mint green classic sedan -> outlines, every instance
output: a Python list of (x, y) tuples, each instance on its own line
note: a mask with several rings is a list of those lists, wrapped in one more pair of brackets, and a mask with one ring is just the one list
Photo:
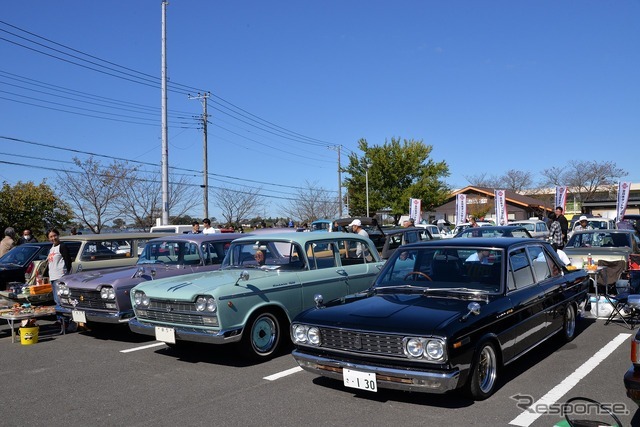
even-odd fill
[(133, 288), (130, 294), (136, 318), (128, 323), (133, 332), (154, 336), (159, 340), (175, 346), (181, 340), (217, 344), (240, 342), (245, 355), (256, 360), (266, 360), (274, 355), (285, 338), (289, 337), (288, 329), (291, 321), (297, 314), (315, 305), (314, 298), (319, 293), (327, 301), (367, 289), (384, 264), (371, 240), (352, 233), (285, 233), (254, 235), (237, 239), (232, 242), (220, 270), (145, 282)]

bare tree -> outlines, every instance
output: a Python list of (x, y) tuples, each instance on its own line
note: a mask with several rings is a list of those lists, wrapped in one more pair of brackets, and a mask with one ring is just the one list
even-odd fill
[(553, 167), (543, 171), (544, 176), (547, 177), (546, 184), (559, 185), (565, 185), (569, 187), (569, 191), (575, 195), (577, 200), (583, 203), (593, 199), (596, 192), (608, 191), (612, 191), (619, 180), (629, 173), (617, 167), (616, 163), (609, 161), (600, 162), (596, 161), (585, 161), (571, 160), (566, 168)]
[(338, 216), (339, 209), (338, 200), (327, 190), (318, 186), (316, 182), (310, 184), (307, 180), (306, 187), (299, 190), (296, 195), (295, 200), (291, 200), (288, 204), (280, 206), (284, 216), (298, 220), (301, 222), (310, 222), (318, 219), (325, 218), (330, 219)]
[(497, 188), (501, 186), (501, 178), (494, 176), (490, 176), (486, 172), (480, 173), (475, 175), (465, 176), (464, 177), (469, 183), (472, 186), (476, 187)]
[(242, 219), (244, 219), (255, 214), (264, 202), (264, 198), (260, 195), (261, 187), (255, 188), (229, 189), (231, 188), (221, 187), (214, 191), (214, 197), (221, 212), (223, 218), (226, 224), (234, 224), (239, 225)]
[(70, 199), (70, 203), (81, 223), (85, 225), (94, 233), (99, 234), (106, 224), (121, 216), (118, 204), (119, 199), (127, 184), (125, 178), (135, 170), (125, 162), (115, 161), (104, 168), (100, 162), (91, 157), (83, 161), (74, 157), (73, 162), (80, 171), (65, 171), (59, 174), (57, 180), (57, 187), (63, 198)]
[(522, 192), (522, 190), (527, 189), (532, 186), (533, 181), (531, 172), (509, 169), (500, 179), (500, 183), (499, 187), (516, 192)]
[[(130, 175), (127, 179), (128, 184), (123, 191), (119, 204), (122, 214), (137, 226), (146, 230), (155, 225), (156, 218), (160, 218), (162, 214), (161, 182), (157, 180), (157, 175), (135, 173)], [(181, 175), (178, 179), (169, 182), (169, 211), (172, 217), (182, 217), (202, 200), (198, 193), (200, 189), (199, 186), (193, 185), (187, 177)]]

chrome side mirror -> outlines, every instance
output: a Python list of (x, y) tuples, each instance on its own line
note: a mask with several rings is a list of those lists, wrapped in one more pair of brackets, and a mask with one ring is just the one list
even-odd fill
[(314, 295), (314, 301), (317, 309), (318, 308), (322, 308), (324, 307), (323, 302), (323, 297), (321, 294), (318, 294)]
[(241, 279), (243, 281), (248, 281), (250, 277), (249, 273), (247, 270), (243, 270), (240, 274), (234, 286), (237, 286)]
[(475, 315), (479, 315), (481, 310), (481, 307), (479, 303), (475, 302), (472, 302), (468, 304), (467, 309), (468, 307), (469, 312), (464, 315), (461, 319), (462, 321), (466, 321), (466, 320), (471, 314)]

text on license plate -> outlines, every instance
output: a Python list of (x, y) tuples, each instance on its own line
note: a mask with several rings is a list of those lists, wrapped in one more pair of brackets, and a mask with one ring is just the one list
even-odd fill
[(86, 323), (87, 321), (85, 312), (80, 310), (73, 310), (72, 313), (72, 320), (77, 323)]
[(343, 371), (343, 375), (344, 385), (348, 387), (360, 389), (375, 392), (377, 392), (376, 377), (376, 373), (369, 373), (351, 370), (344, 368)]
[(174, 328), (164, 327), (160, 327), (156, 326), (155, 329), (156, 340), (174, 344), (176, 343), (175, 336), (175, 332)]

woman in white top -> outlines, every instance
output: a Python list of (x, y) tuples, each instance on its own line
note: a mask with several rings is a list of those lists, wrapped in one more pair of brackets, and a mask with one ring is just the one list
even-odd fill
[(52, 286), (64, 275), (71, 271), (72, 262), (67, 247), (59, 239), (59, 233), (57, 229), (50, 229), (47, 234), (49, 241), (53, 244), (49, 252), (48, 257), (49, 276)]

